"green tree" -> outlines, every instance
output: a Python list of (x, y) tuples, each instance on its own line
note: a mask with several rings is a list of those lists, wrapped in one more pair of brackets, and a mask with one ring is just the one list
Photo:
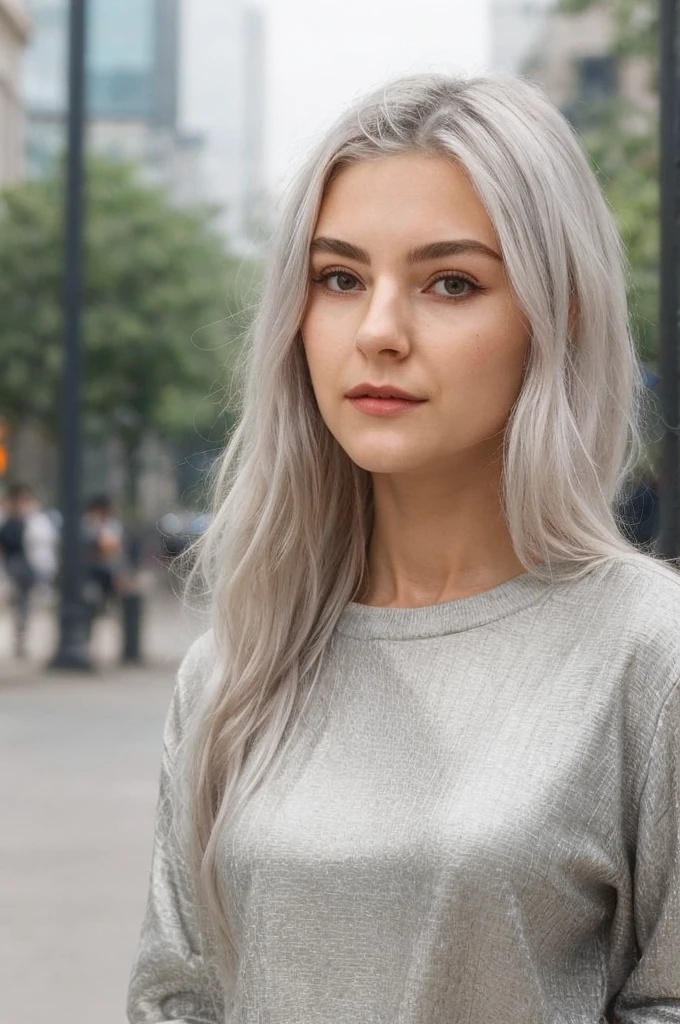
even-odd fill
[(655, 66), (658, 58), (658, 38), (659, 0), (559, 0), (558, 8), (561, 12), (577, 14), (591, 7), (605, 5), (611, 9), (614, 19), (616, 33), (614, 52), (620, 55), (644, 56)]
[[(196, 430), (220, 443), (230, 416), (222, 415), (231, 370), (244, 328), (244, 309), (238, 293), (250, 270), (228, 253), (212, 225), (213, 212), (208, 209), (182, 210), (173, 207), (162, 190), (141, 183), (134, 168), (91, 156), (88, 161), (83, 328), (84, 368), (83, 421), (86, 436), (93, 441), (116, 433), (123, 441), (132, 467), (143, 435), (152, 430), (169, 439), (179, 439)], [(0, 375), (0, 416), (12, 425), (34, 421), (55, 437), (58, 432), (63, 336), (62, 299), (63, 273), (63, 179), (60, 173), (49, 179), (26, 183), (3, 193), (0, 200), (0, 351), (3, 369)]]
[(640, 355), (644, 362), (656, 365), (658, 353), (659, 255), (659, 212), (658, 145), (656, 132), (651, 130), (632, 133), (625, 130), (625, 115), (618, 114), (610, 118), (600, 118), (584, 130), (584, 139), (592, 163), (611, 207), (626, 249), (630, 268), (629, 298), (634, 331)]
[[(657, 113), (647, 105), (636, 105), (620, 97), (607, 101), (574, 103), (575, 122), (611, 207), (627, 251), (631, 271), (630, 302), (634, 329), (641, 358), (655, 367), (658, 353), (659, 251), (659, 142)], [(621, 66), (631, 59), (639, 61), (646, 70), (649, 89), (653, 95), (658, 83), (658, 0), (598, 0), (561, 0), (558, 9), (563, 13), (576, 15), (592, 6), (608, 6), (614, 20), (614, 38), (612, 52)]]

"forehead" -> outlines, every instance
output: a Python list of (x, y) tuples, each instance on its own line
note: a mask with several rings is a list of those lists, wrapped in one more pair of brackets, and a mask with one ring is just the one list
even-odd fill
[(357, 235), (378, 237), (406, 233), (413, 239), (428, 240), (460, 237), (475, 238), (489, 245), (498, 244), (495, 229), (466, 172), (450, 158), (413, 152), (364, 160), (342, 168), (328, 186), (322, 202), (315, 233), (359, 242)]

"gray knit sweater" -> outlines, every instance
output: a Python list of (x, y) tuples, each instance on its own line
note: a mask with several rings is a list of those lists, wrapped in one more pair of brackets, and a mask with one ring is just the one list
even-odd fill
[(322, 671), (283, 765), (247, 803), (222, 845), (221, 878), (234, 908), (233, 924), (242, 950), (237, 981), (229, 992), (216, 994), (215, 974), (200, 954), (194, 905), (178, 840), (170, 827), (172, 795), (169, 779), (192, 699), (208, 674), (211, 638), (199, 640), (184, 661), (168, 718), (149, 902), (130, 985), (128, 1013), (132, 1024), (172, 1021), (241, 1024), (658, 1024), (680, 1020), (680, 582), (665, 579), (650, 560), (648, 568), (620, 562), (593, 570), (578, 582), (548, 584), (524, 574), (480, 595), (414, 610), (347, 605), (338, 623)]

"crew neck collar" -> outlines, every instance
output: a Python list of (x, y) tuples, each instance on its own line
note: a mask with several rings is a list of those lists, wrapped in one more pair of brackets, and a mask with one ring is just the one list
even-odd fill
[(522, 573), (488, 590), (470, 596), (436, 604), (418, 607), (380, 607), (351, 602), (345, 606), (336, 624), (336, 629), (339, 634), (361, 639), (410, 640), (462, 632), (491, 622), (528, 607), (552, 592), (557, 584), (539, 578), (529, 573)]

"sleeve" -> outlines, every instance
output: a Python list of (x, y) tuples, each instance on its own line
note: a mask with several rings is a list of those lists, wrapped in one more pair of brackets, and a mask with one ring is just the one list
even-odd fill
[(634, 878), (634, 914), (639, 959), (614, 1002), (613, 1024), (680, 1024), (680, 687), (677, 683), (663, 705), (650, 751), (647, 773), (640, 804)]
[(172, 782), (175, 759), (187, 713), (186, 688), (199, 671), (197, 664), (204, 641), (202, 637), (190, 650), (180, 670), (165, 726), (159, 797), (157, 807), (151, 873), (146, 909), (128, 991), (127, 1011), (130, 1024), (165, 1024), (170, 1021), (185, 1024), (224, 1024), (223, 991), (216, 972), (208, 963), (196, 917), (194, 894), (178, 830), (174, 826), (175, 807)]

